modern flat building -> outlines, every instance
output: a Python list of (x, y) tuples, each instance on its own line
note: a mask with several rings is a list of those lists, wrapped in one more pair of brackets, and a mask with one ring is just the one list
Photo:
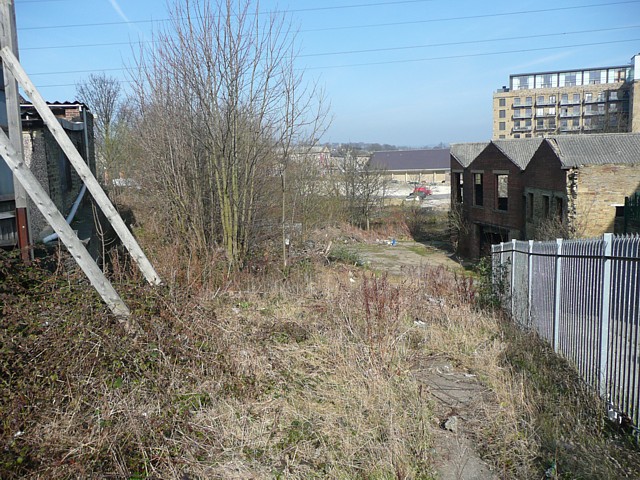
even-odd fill
[(493, 96), (493, 139), (527, 138), (566, 134), (640, 132), (640, 54), (633, 57), (628, 65), (584, 69), (514, 74), (509, 77), (509, 85), (499, 89)]

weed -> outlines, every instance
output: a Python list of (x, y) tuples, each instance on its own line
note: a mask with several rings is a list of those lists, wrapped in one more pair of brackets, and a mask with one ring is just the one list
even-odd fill
[(330, 261), (342, 263), (349, 265), (356, 266), (362, 266), (363, 263), (358, 254), (352, 249), (342, 246), (337, 245), (333, 247), (330, 251), (328, 257), (327, 257)]

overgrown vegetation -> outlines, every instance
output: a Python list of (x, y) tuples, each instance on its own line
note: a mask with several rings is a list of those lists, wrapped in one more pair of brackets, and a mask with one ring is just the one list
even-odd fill
[[(117, 199), (130, 205), (136, 218), (135, 233), (166, 284), (160, 288), (148, 288), (119, 249), (112, 249), (105, 267), (141, 328), (135, 336), (127, 334), (63, 252), (23, 265), (16, 256), (0, 250), (0, 419), (0, 478), (150, 478), (434, 479), (433, 432), (442, 426), (433, 414), (436, 400), (419, 378), (433, 358), (444, 358), (479, 379), (488, 389), (470, 423), (475, 441), (499, 478), (640, 478), (640, 455), (624, 434), (607, 428), (598, 398), (585, 389), (573, 371), (533, 337), (520, 332), (501, 316), (488, 265), (480, 265), (475, 273), (409, 265), (400, 278), (367, 269), (352, 244), (385, 238), (412, 239), (451, 250), (450, 227), (462, 236), (465, 231), (454, 216), (426, 208), (382, 208), (384, 179), (352, 154), (342, 166), (322, 165), (309, 154), (325, 117), (314, 87), (307, 88), (293, 66), (295, 46), (286, 21), (277, 14), (260, 23), (260, 11), (251, 0), (210, 2), (176, 1), (171, 21), (141, 58), (136, 115), (103, 118), (101, 153), (110, 172), (136, 176), (143, 190), (122, 188)], [(105, 77), (95, 77), (92, 92), (115, 85)], [(109, 109), (119, 89), (113, 87), (104, 103)]]
[(4, 253), (0, 259), (0, 293), (4, 326), (0, 332), (0, 414), (2, 418), (0, 473), (1, 478), (77, 478), (93, 476), (127, 478), (436, 478), (432, 457), (432, 431), (441, 427), (432, 414), (434, 400), (419, 379), (430, 358), (444, 357), (478, 377), (491, 390), (473, 421), (475, 441), (500, 478), (582, 478), (632, 478), (640, 473), (638, 453), (623, 435), (606, 427), (598, 399), (585, 388), (573, 371), (534, 338), (517, 330), (494, 311), (480, 309), (482, 279), (429, 266), (398, 280), (354, 267), (355, 259), (335, 248), (330, 265), (322, 254), (297, 256), (283, 273), (277, 261), (256, 258), (245, 269), (230, 276), (225, 268), (216, 269), (216, 260), (162, 254), (170, 249), (188, 249), (157, 240), (145, 249), (161, 255), (157, 265), (168, 286), (159, 289), (143, 288), (117, 255), (111, 270), (143, 331), (134, 338), (127, 336), (72, 264), (51, 258), (26, 266)]

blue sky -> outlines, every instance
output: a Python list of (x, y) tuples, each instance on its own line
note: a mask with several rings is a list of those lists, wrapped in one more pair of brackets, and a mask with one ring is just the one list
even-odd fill
[[(414, 147), (447, 143), (487, 140), (491, 137), (492, 92), (508, 82), (508, 74), (628, 64), (632, 56), (640, 52), (640, 1), (578, 0), (492, 1), (464, 0), (262, 0), (261, 11), (286, 10), (298, 28), (299, 64), (311, 79), (320, 81), (331, 104), (332, 124), (322, 140), (333, 142), (375, 142)], [(164, 0), (15, 0), (21, 62), (48, 101), (75, 100), (75, 85), (93, 72), (104, 72), (127, 82), (125, 66), (130, 64), (134, 48), (128, 42), (146, 41), (168, 16)]]

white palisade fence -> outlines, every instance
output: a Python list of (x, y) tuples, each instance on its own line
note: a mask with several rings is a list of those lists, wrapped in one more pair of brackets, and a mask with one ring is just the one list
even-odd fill
[(616, 236), (606, 233), (601, 239), (559, 240), (549, 242), (515, 241), (492, 246), (492, 261), (494, 269), (494, 282), (502, 282), (504, 289), (504, 304), (514, 320), (522, 327), (534, 330), (554, 347), (556, 352), (569, 360), (586, 382), (596, 388), (614, 410), (628, 416), (637, 427), (640, 423), (640, 341), (639, 337), (640, 299), (640, 236)]

